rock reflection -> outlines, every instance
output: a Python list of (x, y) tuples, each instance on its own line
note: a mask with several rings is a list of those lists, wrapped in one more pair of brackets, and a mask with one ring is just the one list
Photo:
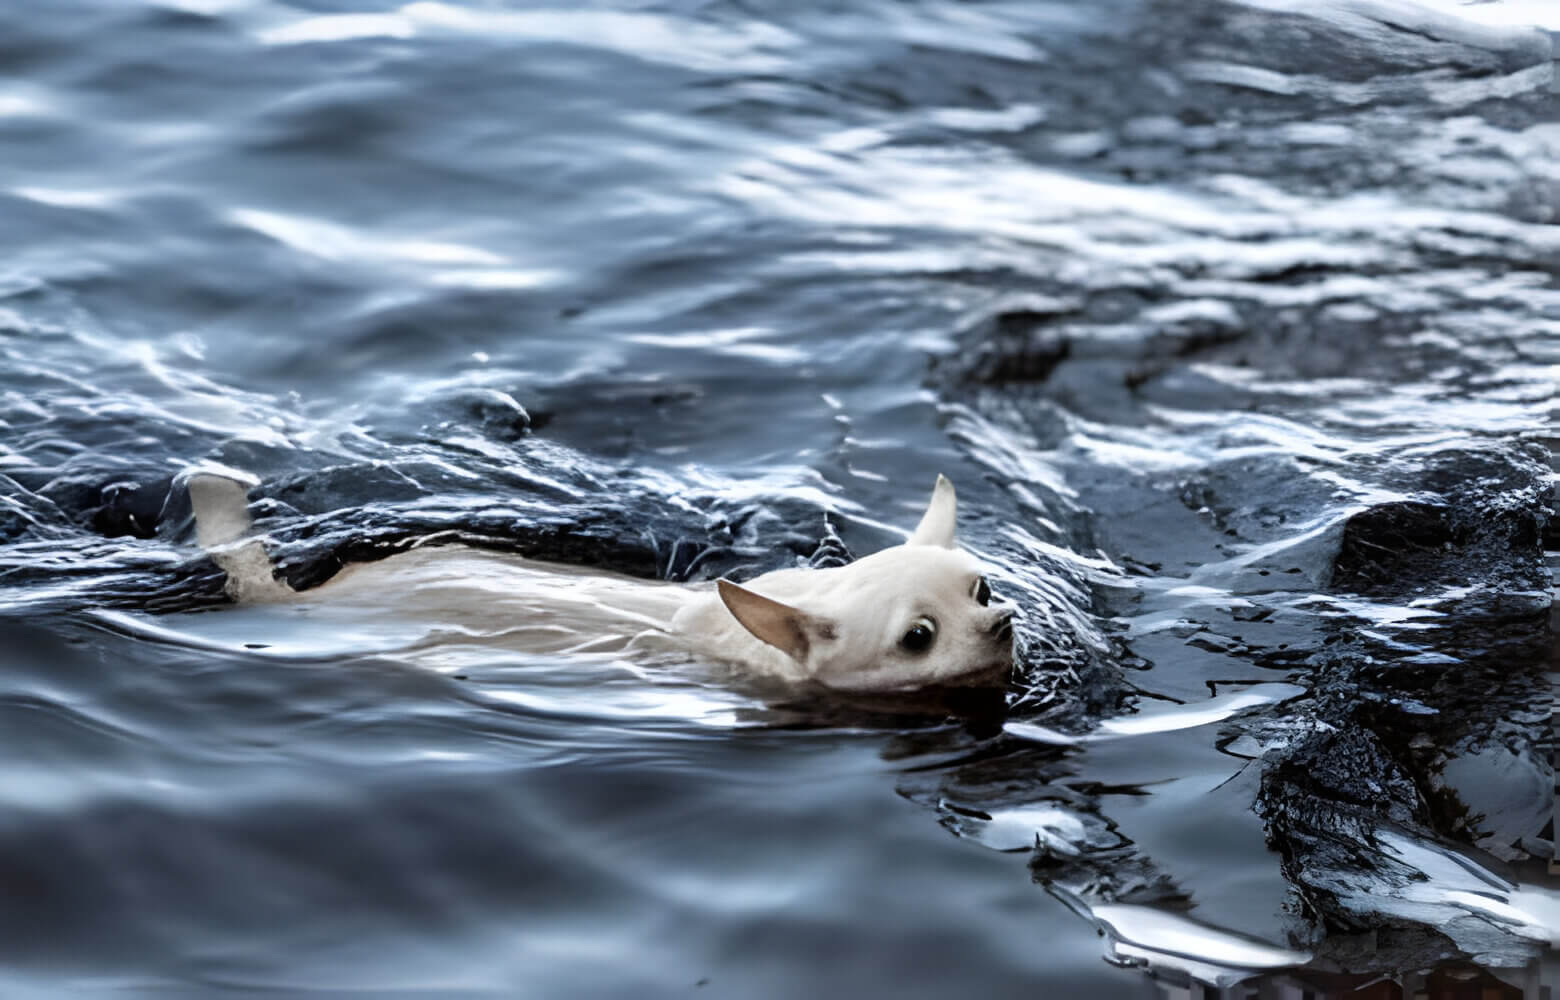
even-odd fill
[(1392, 977), (1375, 974), (1334, 973), (1305, 970), (1266, 975), (1229, 986), (1211, 986), (1168, 978), (1159, 973), (1153, 976), (1156, 995), (1164, 1000), (1548, 1000), (1560, 987), (1560, 958), (1546, 957), (1521, 968), (1496, 970), (1457, 964)]

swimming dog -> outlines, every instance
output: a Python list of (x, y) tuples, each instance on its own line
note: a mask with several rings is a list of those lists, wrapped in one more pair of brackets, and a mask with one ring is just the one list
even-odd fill
[(730, 664), (755, 675), (857, 693), (1001, 683), (1013, 665), (1013, 609), (994, 598), (977, 559), (955, 545), (956, 495), (950, 481), (939, 475), (925, 513), (907, 541), (840, 567), (781, 569), (740, 584), (721, 578), (713, 586), (657, 582), (456, 545), (426, 545), (373, 562), (349, 565), (318, 587), (298, 592), (276, 578), (262, 539), (251, 537), (246, 492), (256, 482), (242, 473), (207, 467), (186, 475), (200, 544), (227, 574), (226, 592), (241, 604), (286, 603), (364, 635), (408, 634), (407, 648), (428, 652), (442, 642), (485, 643), (537, 653), (680, 653)]

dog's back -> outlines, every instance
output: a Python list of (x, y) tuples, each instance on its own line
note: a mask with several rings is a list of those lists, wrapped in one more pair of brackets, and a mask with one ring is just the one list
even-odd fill
[(187, 481), (196, 520), (197, 541), (227, 574), (227, 592), (240, 604), (292, 604), (318, 621), (327, 620), (371, 634), (379, 622), (391, 634), (408, 622), (420, 623), (418, 647), (449, 641), (503, 645), (538, 653), (617, 652), (634, 644), (651, 647), (686, 599), (683, 588), (580, 567), (548, 563), (457, 545), (427, 545), (374, 562), (349, 565), (319, 587), (299, 592), (277, 579), (261, 538), (252, 537), (247, 505), (248, 482), (239, 472), (197, 471)]

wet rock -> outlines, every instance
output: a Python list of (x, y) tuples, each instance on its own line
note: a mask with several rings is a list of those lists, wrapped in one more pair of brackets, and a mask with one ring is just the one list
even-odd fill
[(1350, 860), (1383, 822), (1424, 830), (1429, 814), (1413, 780), (1390, 755), (1378, 735), (1355, 723), (1313, 734), (1292, 745), (1264, 773), (1258, 811), (1268, 823), (1269, 843), (1283, 856), (1291, 881), (1316, 887), (1324, 884), (1344, 861)]
[[(1364, 932), (1372, 925), (1348, 899), (1386, 873), (1387, 857), (1374, 844), (1379, 830), (1398, 829), (1429, 842), (1444, 837), (1487, 848), (1505, 860), (1524, 861), (1541, 840), (1554, 774), (1537, 750), (1547, 738), (1547, 716), (1533, 707), (1548, 704), (1547, 660), (1553, 639), (1548, 630), (1547, 601), (1523, 598), (1547, 583), (1539, 534), (1548, 513), (1541, 502), (1544, 468), (1519, 450), (1450, 455), (1423, 470), (1424, 493), (1445, 499), (1381, 503), (1349, 519), (1332, 576), (1333, 590), (1384, 598), (1431, 592), (1444, 613), (1425, 624), (1414, 647), (1405, 648), (1365, 630), (1341, 632), (1310, 661), (1311, 698), (1291, 708), (1326, 730), (1268, 756), (1257, 807), (1291, 882), (1314, 918), (1335, 931)], [(1524, 955), (1526, 946), (1512, 941), (1512, 956)]]
[(1444, 568), (1446, 551), (1467, 543), (1467, 533), (1454, 527), (1451, 510), (1444, 504), (1425, 502), (1406, 501), (1380, 505), (1352, 517), (1346, 524), (1343, 540), (1333, 568), (1331, 584), (1333, 589), (1363, 593), (1400, 591), (1406, 581), (1421, 581), (1425, 570)]
[(1540, 539), (1549, 516), (1541, 500), (1541, 466), (1531, 454), (1488, 451), (1451, 453), (1424, 471), (1416, 484), (1436, 500), (1410, 500), (1377, 505), (1348, 519), (1329, 585), (1333, 590), (1372, 595), (1402, 595), (1415, 589), (1478, 586), (1543, 590), (1548, 577), (1541, 563)]

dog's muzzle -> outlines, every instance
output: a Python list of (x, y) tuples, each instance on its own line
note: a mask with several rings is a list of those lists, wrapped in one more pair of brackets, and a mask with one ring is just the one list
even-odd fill
[(1012, 642), (1013, 632), (1014, 610), (1004, 610), (995, 620), (988, 632), (996, 642), (1005, 644)]

